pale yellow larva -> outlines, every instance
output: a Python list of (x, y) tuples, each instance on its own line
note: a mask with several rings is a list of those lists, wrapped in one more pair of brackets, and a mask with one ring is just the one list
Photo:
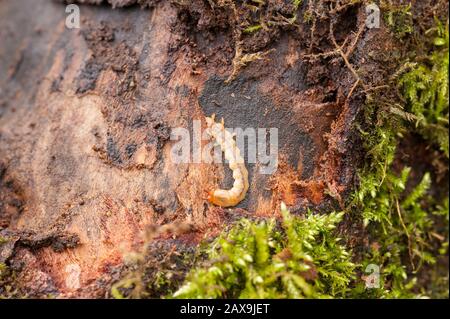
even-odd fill
[(214, 114), (210, 117), (206, 117), (207, 129), (208, 134), (211, 136), (220, 147), (226, 158), (233, 173), (234, 182), (232, 188), (228, 190), (221, 189), (217, 189), (209, 192), (208, 201), (216, 205), (223, 207), (228, 207), (235, 206), (244, 199), (249, 187), (248, 178), (248, 173), (244, 161), (236, 144), (232, 134), (225, 129), (223, 120), (219, 123), (215, 123), (215, 116)]

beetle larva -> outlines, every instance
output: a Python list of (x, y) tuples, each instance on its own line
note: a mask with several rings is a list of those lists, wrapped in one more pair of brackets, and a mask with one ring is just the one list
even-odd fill
[(214, 114), (210, 117), (206, 117), (207, 129), (208, 135), (220, 146), (222, 151), (225, 155), (226, 160), (229, 162), (229, 166), (232, 171), (234, 180), (233, 186), (230, 190), (218, 189), (208, 192), (208, 201), (216, 205), (223, 207), (228, 207), (235, 206), (244, 199), (247, 191), (249, 187), (247, 170), (239, 149), (236, 145), (233, 134), (225, 130), (223, 118), (220, 123), (215, 123), (215, 116)]

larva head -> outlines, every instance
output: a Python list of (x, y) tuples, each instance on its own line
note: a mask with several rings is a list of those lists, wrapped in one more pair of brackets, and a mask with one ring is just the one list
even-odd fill
[(219, 195), (220, 196), (216, 196), (215, 194), (215, 191), (214, 190), (212, 191), (208, 191), (208, 195), (207, 198), (208, 202), (217, 206), (223, 207), (227, 207), (226, 200)]
[(207, 198), (209, 202), (217, 206), (224, 207), (230, 207), (234, 206), (238, 204), (240, 200), (236, 197), (232, 197), (228, 195), (229, 191), (225, 190), (218, 189), (218, 190), (208, 192), (208, 196)]

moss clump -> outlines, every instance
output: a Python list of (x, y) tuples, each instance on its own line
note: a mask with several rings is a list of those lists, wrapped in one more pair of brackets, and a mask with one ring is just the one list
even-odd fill
[(361, 204), (364, 222), (372, 238), (368, 251), (365, 253), (363, 265), (375, 264), (381, 267), (380, 280), (380, 289), (359, 291), (368, 297), (408, 298), (423, 295), (432, 295), (433, 292), (418, 288), (416, 284), (422, 268), (424, 264), (433, 265), (436, 261), (434, 243), (438, 243), (445, 248), (439, 251), (440, 254), (446, 254), (446, 244), (449, 238), (432, 236), (439, 231), (436, 227), (441, 223), (435, 223), (434, 217), (438, 215), (448, 219), (448, 197), (441, 206), (426, 193), (432, 183), (429, 172), (424, 174), (421, 181), (410, 192), (405, 191), (410, 171), (410, 167), (405, 167), (398, 176), (389, 170), (379, 187), (362, 188), (357, 194), (364, 198)]
[(431, 142), (437, 144), (447, 157), (449, 156), (449, 104), (448, 95), (449, 41), (448, 20), (445, 26), (439, 21), (436, 21), (437, 26), (425, 33), (428, 35), (432, 35), (433, 47), (428, 57), (426, 57), (424, 62), (415, 63), (409, 72), (405, 73), (399, 80), (399, 87), (406, 101), (406, 110), (414, 115), (414, 119), (419, 132), (427, 139)]
[(7, 267), (4, 263), (0, 263), (0, 278), (1, 280), (7, 271)]
[(413, 17), (411, 11), (411, 4), (395, 4), (388, 0), (389, 1), (381, 1), (380, 5), (381, 9), (384, 13), (383, 17), (386, 24), (395, 35), (398, 38), (402, 38), (409, 34), (413, 33)]
[[(411, 69), (397, 78), (399, 88), (404, 100), (394, 107), (387, 108), (376, 103), (376, 98), (369, 102), (365, 116), (366, 129), (362, 134), (368, 160), (360, 173), (360, 187), (355, 193), (352, 210), (361, 215), (371, 238), (370, 247), (364, 255), (363, 267), (370, 263), (381, 266), (381, 285), (379, 289), (366, 290), (356, 287), (354, 292), (357, 296), (399, 298), (427, 296), (448, 296), (448, 275), (439, 277), (439, 284), (434, 280), (431, 288), (419, 281), (422, 276), (435, 276), (432, 270), (440, 255), (448, 255), (448, 227), (441, 227), (448, 224), (448, 197), (441, 199), (432, 197), (429, 191), (431, 187), (438, 187), (429, 172), (414, 172), (422, 174), (422, 179), (414, 187), (409, 180), (411, 169), (399, 161), (393, 166), (398, 145), (405, 133), (420, 133), (431, 146), (437, 145), (448, 158), (448, 22), (445, 28), (438, 20), (437, 26), (425, 34), (435, 33), (435, 37), (430, 56), (423, 63), (407, 64)], [(396, 101), (391, 99), (393, 106)]]
[(126, 262), (127, 266), (124, 272), (124, 277), (112, 285), (111, 290), (111, 297), (117, 299), (158, 298), (168, 293), (175, 291), (182, 283), (188, 270), (193, 264), (197, 256), (193, 249), (186, 247), (178, 247), (174, 246), (169, 249), (163, 244), (157, 242), (153, 244), (148, 243), (144, 250), (126, 255)]
[(345, 296), (349, 291), (349, 283), (353, 280), (356, 266), (350, 260), (350, 254), (335, 233), (334, 229), (341, 220), (344, 213), (332, 213), (328, 215), (309, 214), (304, 218), (294, 217), (283, 207), (282, 212), (283, 217), (281, 227), (277, 227), (276, 221), (272, 219), (266, 221), (254, 222), (244, 218), (212, 243), (207, 250), (208, 258), (204, 265), (192, 270), (188, 275), (185, 284), (172, 296), (178, 298), (291, 298)]
[(16, 288), (15, 287), (16, 285), (14, 281), (16, 276), (14, 272), (6, 264), (2, 263), (0, 263), (0, 299), (5, 299), (23, 297), (18, 293)]

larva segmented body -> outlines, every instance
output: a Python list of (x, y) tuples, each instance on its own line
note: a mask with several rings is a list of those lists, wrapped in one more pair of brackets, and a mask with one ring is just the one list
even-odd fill
[(216, 143), (220, 146), (222, 151), (225, 155), (226, 160), (229, 162), (229, 166), (232, 171), (234, 180), (233, 186), (230, 190), (218, 189), (209, 192), (208, 201), (216, 205), (223, 207), (228, 207), (235, 206), (244, 199), (247, 191), (249, 187), (247, 170), (239, 149), (236, 145), (233, 134), (225, 130), (223, 118), (220, 124), (215, 122), (215, 116), (214, 114), (210, 117), (206, 117), (207, 128), (207, 132), (210, 137), (214, 139)]

